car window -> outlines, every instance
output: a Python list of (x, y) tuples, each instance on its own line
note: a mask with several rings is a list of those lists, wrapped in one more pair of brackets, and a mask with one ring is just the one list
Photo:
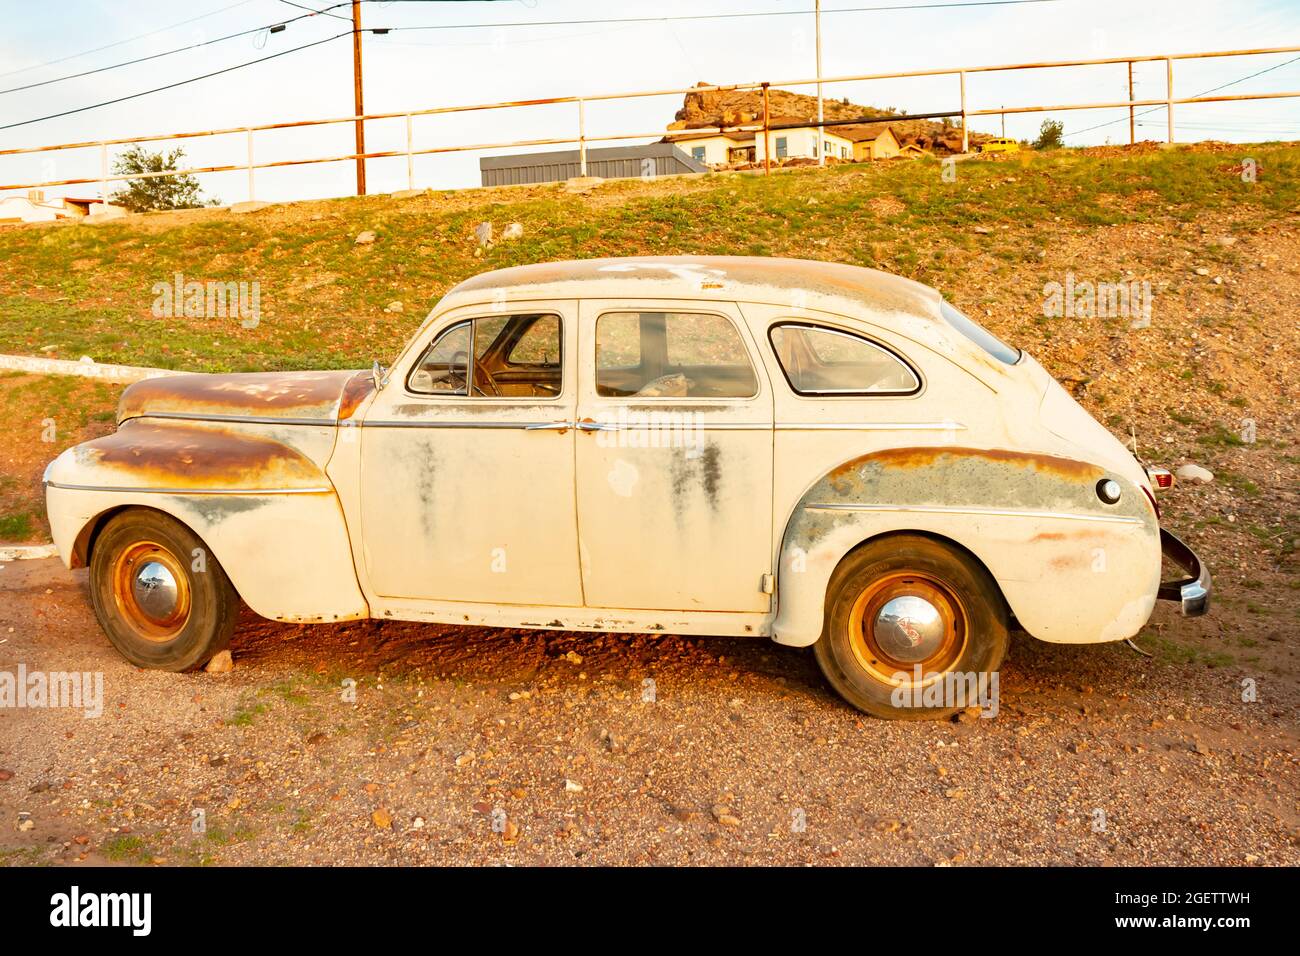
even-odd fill
[(408, 389), (421, 394), (464, 395), (483, 397), (556, 397), (562, 389), (561, 324), (559, 315), (530, 313), (479, 318), (457, 324), (437, 336), (408, 378)]
[(749, 398), (758, 393), (758, 380), (736, 326), (725, 316), (707, 313), (650, 312), (607, 312), (598, 318), (596, 328), (596, 386), (598, 395), (649, 398)]
[(784, 323), (771, 327), (769, 336), (778, 361), (792, 389), (800, 395), (849, 395), (854, 394), (887, 395), (912, 394), (920, 389), (919, 376), (903, 359), (884, 347), (862, 337), (832, 328), (800, 323)]
[(990, 355), (1009, 365), (1015, 365), (1021, 357), (1020, 351), (1010, 347), (944, 300), (941, 304), (941, 314), (950, 325), (965, 337), (979, 346)]
[(471, 323), (463, 322), (446, 330), (433, 342), (409, 377), (408, 384), (411, 391), (428, 394), (455, 395), (466, 395), (468, 378), (467, 374), (471, 344)]

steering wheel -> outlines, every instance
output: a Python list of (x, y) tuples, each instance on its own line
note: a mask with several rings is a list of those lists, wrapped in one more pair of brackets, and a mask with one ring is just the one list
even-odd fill
[[(501, 392), (490, 371), (484, 366), (476, 362), (474, 367), (475, 379), (475, 387), (479, 389), (486, 395), (500, 396)], [(488, 388), (483, 388), (485, 384)]]

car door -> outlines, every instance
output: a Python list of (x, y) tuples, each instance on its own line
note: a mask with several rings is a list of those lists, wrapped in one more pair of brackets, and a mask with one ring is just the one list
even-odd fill
[(361, 442), (361, 503), (364, 558), (372, 590), (385, 598), (566, 606), (582, 606), (574, 497), (574, 440), (576, 323), (573, 302), (533, 302), (505, 311), (487, 306), (457, 309), (431, 326), (422, 352), (401, 380), (390, 381), (367, 410)]
[(772, 395), (754, 344), (733, 303), (585, 299), (580, 305), (578, 427), (576, 442), (577, 508), (583, 586), (588, 606), (611, 608), (749, 612), (769, 610), (768, 577), (772, 569)]

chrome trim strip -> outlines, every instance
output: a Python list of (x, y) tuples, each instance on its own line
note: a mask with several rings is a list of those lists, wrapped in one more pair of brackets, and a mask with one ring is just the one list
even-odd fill
[(1142, 524), (1141, 519), (1135, 517), (1104, 515), (1092, 515), (1058, 512), (1009, 509), (960, 507), (956, 506), (918, 506), (847, 503), (817, 503), (804, 506), (805, 510), (822, 511), (900, 512), (909, 513), (924, 513), (1008, 517), (1022, 517), (1046, 519), (1057, 519), (1127, 524)]
[(495, 421), (420, 420), (419, 420), (365, 420), (358, 423), (359, 427), (368, 428), (429, 428), (433, 429), (458, 428), (510, 429), (524, 430), (562, 426), (566, 428), (575, 427), (572, 422)]
[(774, 427), (778, 430), (828, 430), (861, 431), (952, 431), (965, 430), (967, 426), (959, 422), (946, 421), (942, 422), (919, 422), (915, 423), (901, 422), (857, 423), (779, 423)]
[[(488, 420), (477, 421), (451, 420), (404, 419), (400, 420), (367, 420), (354, 424), (360, 427), (387, 428), (480, 428), (536, 430), (570, 428), (580, 431), (606, 431), (657, 430), (669, 424), (651, 420), (643, 424), (618, 421), (602, 422), (539, 422)], [(774, 429), (780, 431), (955, 431), (966, 430), (964, 423), (948, 421), (944, 422), (814, 423), (778, 423), (774, 426), (764, 422), (715, 422), (706, 420), (696, 424), (691, 421), (691, 427), (707, 431), (766, 431)], [(699, 414), (684, 406), (680, 411), (655, 411), (644, 413), (650, 416)]]
[(328, 426), (333, 427), (336, 423), (336, 418), (301, 418), (246, 415), (226, 415), (211, 413), (193, 413), (158, 411), (149, 411), (123, 420), (120, 424), (137, 419), (156, 418), (175, 420), (187, 420), (245, 424), (258, 424)]
[(333, 493), (333, 488), (326, 486), (316, 486), (301, 488), (279, 489), (212, 489), (149, 487), (97, 486), (47, 482), (48, 487), (66, 490), (126, 493), (184, 495), (243, 495), (258, 496), (292, 494), (312, 494)]

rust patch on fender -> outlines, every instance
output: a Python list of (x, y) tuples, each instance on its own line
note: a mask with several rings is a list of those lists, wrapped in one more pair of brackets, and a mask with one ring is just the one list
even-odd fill
[(852, 480), (861, 465), (874, 462), (885, 468), (908, 470), (932, 467), (945, 457), (955, 461), (980, 460), (1032, 469), (1037, 472), (1072, 481), (1082, 482), (1102, 478), (1106, 472), (1099, 466), (1085, 462), (1041, 454), (998, 449), (979, 449), (959, 447), (907, 447), (881, 450), (852, 460), (837, 467), (827, 475), (832, 484)]
[(190, 374), (149, 379), (131, 385), (122, 395), (118, 417), (122, 420), (158, 413), (204, 415), (233, 415), (333, 419), (342, 393), (358, 373), (354, 371), (326, 371), (322, 372), (272, 372), (221, 374)]
[(339, 402), (337, 420), (341, 422), (350, 419), (360, 405), (375, 389), (373, 376), (366, 372), (358, 372), (349, 379), (343, 389)]
[(127, 486), (205, 489), (276, 490), (324, 486), (328, 481), (311, 461), (295, 449), (269, 439), (230, 432), (224, 429), (177, 424), (127, 423), (115, 433), (78, 445), (75, 453), (78, 464), (102, 469), (104, 483)]

